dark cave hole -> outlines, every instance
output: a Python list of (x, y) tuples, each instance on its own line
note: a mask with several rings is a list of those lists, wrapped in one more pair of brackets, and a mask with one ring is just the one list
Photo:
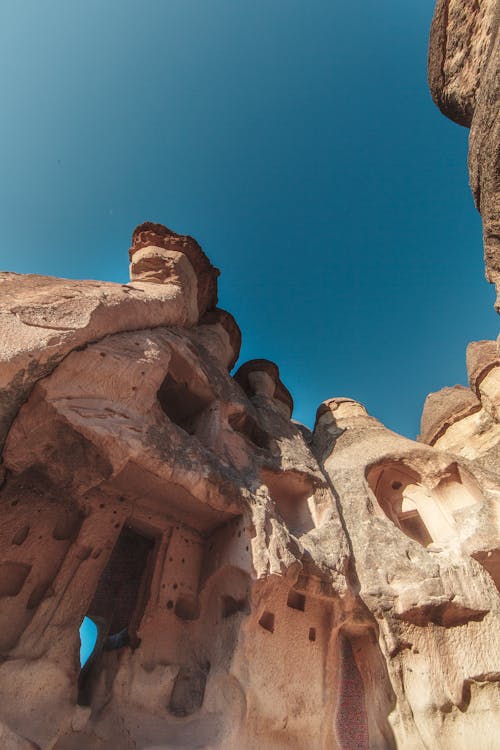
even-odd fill
[(98, 671), (103, 652), (122, 648), (128, 645), (134, 648), (138, 646), (137, 628), (143, 613), (152, 572), (155, 540), (145, 536), (126, 526), (122, 529), (109, 560), (102, 573), (86, 617), (94, 623), (96, 629), (94, 649), (87, 655), (87, 660), (82, 666), (79, 679), (79, 705), (89, 705), (91, 701), (92, 683)]
[(158, 400), (161, 407), (169, 419), (190, 435), (194, 435), (198, 418), (213, 401), (214, 397), (208, 388), (194, 390), (186, 379), (177, 379), (169, 372), (158, 390)]

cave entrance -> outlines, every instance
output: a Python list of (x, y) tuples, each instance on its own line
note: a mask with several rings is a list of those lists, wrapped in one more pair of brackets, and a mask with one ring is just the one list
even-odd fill
[(334, 721), (334, 732), (339, 750), (368, 750), (372, 748), (384, 748), (388, 750), (396, 750), (396, 744), (392, 729), (388, 718), (395, 706), (396, 700), (387, 671), (386, 664), (378, 643), (378, 635), (373, 627), (347, 624), (338, 632), (336, 706)]
[(195, 434), (198, 422), (204, 411), (215, 401), (215, 395), (210, 385), (198, 376), (192, 365), (178, 356), (172, 355), (169, 370), (160, 387), (157, 394), (160, 407), (169, 419), (189, 434)]
[(81, 669), (79, 681), (79, 703), (87, 706), (90, 702), (91, 684), (96, 673), (104, 651), (114, 650), (129, 645), (133, 648), (139, 644), (137, 631), (145, 606), (152, 574), (155, 540), (127, 526), (122, 530), (99, 580), (97, 588), (85, 619), (93, 622), (97, 630), (94, 647)]

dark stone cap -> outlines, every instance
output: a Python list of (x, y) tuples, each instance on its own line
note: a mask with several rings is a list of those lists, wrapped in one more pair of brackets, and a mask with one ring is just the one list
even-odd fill
[(231, 346), (234, 354), (228, 368), (230, 370), (233, 368), (239, 356), (242, 338), (240, 329), (233, 316), (226, 311), (219, 308), (215, 308), (206, 312), (202, 319), (199, 321), (199, 325), (215, 325), (220, 324), (227, 332), (229, 336)]
[(152, 245), (185, 254), (195, 271), (198, 281), (198, 306), (200, 317), (208, 310), (215, 308), (217, 303), (217, 279), (220, 274), (219, 270), (211, 264), (209, 259), (195, 239), (186, 235), (179, 235), (163, 225), (151, 222), (146, 222), (136, 227), (132, 235), (132, 245), (129, 250), (129, 256), (131, 261), (134, 253), (141, 249)]
[(264, 359), (255, 359), (247, 362), (240, 367), (234, 376), (235, 379), (249, 397), (255, 395), (254, 391), (249, 382), (248, 377), (250, 373), (257, 372), (264, 372), (270, 376), (275, 384), (275, 390), (273, 397), (288, 406), (291, 415), (294, 406), (293, 399), (289, 391), (283, 384), (280, 379), (278, 366), (270, 360)]
[(450, 425), (481, 409), (480, 402), (472, 391), (464, 386), (456, 385), (452, 387), (447, 387), (428, 395), (424, 404), (421, 420), (421, 429), (418, 441), (433, 445)]
[(472, 342), (468, 345), (466, 355), (466, 361), (469, 380), (471, 389), (477, 393), (479, 384), (489, 371), (495, 367), (500, 365), (500, 358), (497, 347), (496, 341), (486, 340)]

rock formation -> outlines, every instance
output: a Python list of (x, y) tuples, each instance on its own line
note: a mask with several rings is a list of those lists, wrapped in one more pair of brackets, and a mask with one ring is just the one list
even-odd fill
[(497, 289), (497, 309), (500, 313), (500, 136), (500, 35), (499, 31), (500, 7), (497, 0), (437, 0), (431, 31), (429, 50), (429, 85), (434, 100), (444, 114), (457, 123), (470, 128), (469, 149), (469, 167), (470, 183), (476, 205), (482, 216), (486, 277)]
[[(484, 732), (484, 713), (493, 709), (500, 674), (493, 640), (498, 633), (499, 527), (500, 362), (494, 342), (477, 342), (468, 348), (471, 389), (456, 387), (428, 397), (424, 411), (420, 444), (394, 434), (350, 399), (331, 399), (319, 407), (314, 434), (292, 420), (293, 401), (273, 362), (255, 359), (229, 374), (239, 353), (240, 331), (230, 314), (217, 308), (216, 272), (195, 241), (158, 225), (144, 224), (133, 235), (130, 284), (76, 282), (3, 273), (2, 318), (3, 435), (0, 546), (0, 711), (4, 748), (176, 748), (469, 748), (481, 731), (486, 749), (495, 739)], [(98, 639), (89, 661), (79, 668), (79, 626), (86, 615), (98, 626)]]
[[(233, 316), (217, 307), (217, 272), (195, 240), (149, 222), (134, 231), (130, 253), (130, 284), (118, 284), (0, 273), (0, 520), (0, 746), (6, 750), (164, 750), (204, 748), (212, 750), (392, 750), (492, 750), (497, 747), (500, 611), (498, 593), (500, 582), (500, 357), (495, 341), (474, 341), (466, 352), (471, 387), (454, 386), (427, 397), (418, 442), (401, 437), (370, 416), (363, 405), (348, 398), (330, 398), (319, 407), (313, 432), (292, 420), (293, 402), (275, 363), (262, 359), (245, 363), (231, 376), (242, 338)], [(438, 2), (430, 57), (442, 54), (439, 70), (431, 68), (431, 82), (440, 106), (464, 123), (478, 121), (475, 138), (488, 117), (479, 114), (490, 77), (487, 32), (493, 25), (490, 3), (465, 5)], [(79, 666), (79, 628), (85, 616), (97, 625), (97, 641), (88, 662)], [(492, 191), (483, 203), (486, 234), (492, 229)], [(488, 132), (480, 159), (487, 162)]]

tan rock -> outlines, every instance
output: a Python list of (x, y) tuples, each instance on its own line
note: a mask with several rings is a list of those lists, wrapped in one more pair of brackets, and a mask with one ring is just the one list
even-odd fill
[(500, 422), (500, 358), (497, 343), (493, 341), (480, 341), (469, 344), (467, 351), (467, 366), (471, 388), (478, 394), (482, 405), (493, 421)]
[[(456, 122), (471, 128), (469, 143), (469, 164), (470, 182), (476, 205), (482, 216), (485, 260), (487, 280), (496, 285), (500, 296), (500, 152), (498, 147), (500, 139), (499, 94), (500, 36), (498, 3), (494, 0), (437, 0), (430, 36), (428, 73), (431, 94), (442, 112)], [(500, 310), (500, 302), (497, 298), (497, 309)]]
[(492, 368), (500, 366), (500, 358), (496, 341), (476, 341), (469, 344), (466, 351), (466, 358), (467, 368), (470, 386), (473, 391), (477, 392), (481, 381), (488, 373)]
[[(492, 718), (497, 709), (497, 659), (489, 649), (499, 636), (498, 599), (490, 576), (475, 563), (482, 533), (485, 550), (498, 538), (498, 483), (492, 486), (489, 476), (445, 453), (398, 436), (369, 416), (362, 405), (348, 399), (332, 399), (319, 408), (313, 440), (317, 455), (334, 487), (354, 558), (359, 597), (377, 622), (376, 638), (386, 665), (385, 674), (372, 662), (363, 646), (365, 700), (371, 703), (372, 718), (368, 725), (369, 746), (412, 748), (435, 747), (444, 748), (495, 747), (495, 734), (488, 732), (480, 717), (487, 711)], [(378, 696), (386, 696), (385, 703), (367, 691), (376, 682)], [(385, 731), (377, 746), (375, 726)], [(473, 636), (474, 648), (467, 645)]]
[(497, 344), (491, 340), (470, 343), (467, 349), (467, 366), (471, 389), (460, 386), (454, 386), (428, 395), (425, 402), (421, 422), (421, 432), (419, 440), (435, 447), (461, 456), (488, 471), (498, 475), (500, 464), (500, 361), (497, 354)]
[(39, 750), (38, 746), (33, 743), (14, 733), (4, 724), (0, 723), (0, 742), (3, 750)]
[(421, 430), (419, 439), (423, 442), (433, 445), (448, 428), (455, 423), (481, 410), (481, 403), (471, 390), (463, 386), (455, 385), (428, 395), (425, 402), (421, 419)]
[[(0, 324), (3, 335), (0, 345), (0, 446), (20, 404), (26, 399), (34, 383), (52, 371), (69, 352), (112, 333), (149, 328), (162, 325), (193, 326), (210, 306), (215, 306), (217, 297), (216, 288), (217, 270), (213, 268), (197, 243), (191, 238), (180, 236), (159, 225), (146, 223), (134, 231), (132, 255), (141, 253), (142, 261), (132, 265), (133, 280), (129, 285), (104, 282), (63, 280), (48, 277), (0, 273)], [(145, 243), (155, 241), (160, 247), (156, 249)]]
[(249, 398), (264, 399), (272, 399), (276, 402), (275, 407), (281, 407), (285, 415), (291, 416), (293, 409), (293, 399), (287, 388), (283, 384), (280, 379), (279, 373), (279, 369), (276, 364), (268, 360), (262, 359), (256, 359), (248, 362), (241, 366), (235, 375), (235, 379), (241, 386)]
[(132, 236), (132, 245), (129, 251), (130, 261), (130, 276), (133, 281), (150, 281), (156, 283), (170, 283), (175, 273), (175, 268), (180, 256), (185, 256), (195, 273), (197, 280), (197, 303), (199, 315), (202, 316), (206, 311), (214, 308), (217, 303), (217, 279), (220, 271), (213, 266), (197, 242), (191, 237), (177, 234), (163, 225), (150, 222), (145, 222), (135, 229)]
[[(331, 650), (333, 662), (340, 658), (338, 640), (331, 641), (331, 622), (337, 629), (355, 604), (347, 579), (349, 547), (330, 487), (300, 428), (290, 421), (292, 402), (275, 366), (267, 362), (242, 366), (251, 400), (228, 372), (239, 350), (240, 331), (229, 314), (214, 309), (196, 325), (175, 318), (173, 324), (144, 328), (145, 315), (137, 329), (105, 335), (67, 353), (32, 389), (10, 427), (3, 453), (5, 480), (0, 492), (0, 648), (8, 658), (0, 665), (1, 718), (16, 732), (26, 734), (43, 748), (212, 746), (222, 748), (253, 747), (257, 736), (271, 748), (276, 742), (299, 748), (306, 743), (329, 747), (333, 736), (323, 722), (324, 713), (335, 709), (335, 694), (327, 679), (331, 666), (324, 653)], [(78, 666), (78, 627), (87, 613), (100, 627), (97, 648), (83, 671)], [(156, 291), (169, 285), (143, 281), (143, 304), (156, 305)], [(306, 661), (315, 672), (314, 687), (303, 682), (302, 674)], [(282, 661), (274, 658), (293, 642), (294, 654)], [(99, 303), (113, 310), (114, 296)], [(32, 718), (27, 722), (23, 706), (28, 701)], [(261, 689), (273, 677), (264, 702)]]
[[(239, 356), (241, 345), (241, 332), (237, 324), (232, 315), (226, 311), (216, 308), (207, 312), (199, 321), (200, 326), (199, 334), (205, 346), (219, 361), (227, 363), (227, 369), (230, 371), (234, 366)], [(225, 335), (220, 334), (224, 331)]]
[[(427, 397), (419, 443), (392, 433), (351, 398), (332, 398), (319, 406), (314, 433), (290, 419), (294, 403), (273, 362), (252, 359), (230, 377), (242, 338), (232, 315), (217, 308), (217, 272), (194, 239), (149, 222), (135, 229), (130, 252), (131, 284), (81, 282), (5, 273), (0, 276), (0, 696), (0, 744), (8, 750), (122, 750), (192, 748), (237, 749), (408, 750), (493, 750), (497, 744), (500, 618), (500, 363), (495, 342), (473, 342), (466, 353), (471, 389), (456, 385)], [(470, 172), (484, 219), (488, 274), (495, 281), (496, 166), (487, 165), (495, 131), (493, 85), (495, 25), (491, 2), (464, 4), (439, 1), (431, 37), (430, 74), (434, 97), (449, 116), (465, 124), (472, 122)], [(78, 631), (84, 615), (94, 620), (99, 636), (88, 662), (80, 669)]]
[[(487, 463), (500, 442), (493, 428), (497, 365), (489, 343), (471, 347), (468, 360), (479, 397), (459, 387), (428, 401), (422, 429), (434, 446), (415, 443), (390, 432), (351, 398), (330, 399), (319, 408), (314, 435), (290, 419), (294, 403), (273, 362), (257, 359), (242, 365), (233, 379), (228, 373), (240, 351), (240, 332), (234, 319), (223, 310), (211, 309), (198, 320), (197, 275), (187, 256), (170, 245), (171, 232), (155, 229), (157, 240), (138, 232), (131, 273), (141, 280), (126, 286), (16, 276), (5, 305), (2, 340), (8, 343), (0, 375), (10, 384), (15, 357), (36, 363), (20, 390), (6, 399), (9, 428), (2, 454), (3, 474), (0, 496), (0, 714), (7, 747), (61, 750), (133, 748), (324, 748), (468, 748), (477, 737), (485, 711), (493, 712), (497, 679), (498, 597), (494, 582), (500, 583), (498, 475)], [(78, 664), (79, 625), (87, 614), (99, 628), (96, 648), (82, 670)], [(489, 450), (485, 450), (484, 429), (463, 430), (478, 413), (488, 426)], [(465, 449), (441, 450), (460, 426)], [(55, 329), (54, 358), (46, 357), (47, 339)], [(482, 730), (483, 748), (493, 747), (494, 736)], [(196, 242), (173, 235), (176, 248)]]

